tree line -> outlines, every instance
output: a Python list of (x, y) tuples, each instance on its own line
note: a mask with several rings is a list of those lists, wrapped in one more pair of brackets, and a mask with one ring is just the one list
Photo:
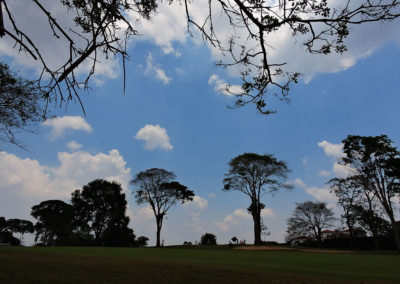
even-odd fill
[[(350, 168), (349, 176), (342, 178), (334, 178), (328, 181), (332, 193), (334, 193), (343, 212), (340, 218), (348, 232), (348, 237), (350, 241), (350, 248), (354, 247), (354, 239), (368, 234), (372, 237), (375, 249), (379, 247), (379, 239), (391, 235), (396, 247), (400, 250), (399, 222), (395, 220), (396, 212), (396, 203), (395, 199), (399, 197), (400, 191), (400, 153), (393, 143), (386, 135), (374, 136), (362, 136), (350, 135), (342, 141), (343, 145), (344, 156), (339, 159), (339, 163)], [(326, 207), (326, 203), (309, 201), (297, 204), (292, 216), (288, 219), (287, 240), (293, 239), (300, 236), (311, 236), (320, 242), (322, 241), (322, 230), (331, 228), (335, 219), (332, 210)]]
[[(381, 236), (392, 232), (397, 248), (400, 249), (399, 230), (395, 216), (395, 199), (400, 193), (400, 153), (387, 136), (359, 136), (349, 135), (343, 142), (344, 155), (339, 162), (349, 168), (349, 176), (344, 178), (334, 178), (328, 181), (332, 192), (337, 196), (339, 204), (343, 210), (342, 219), (349, 232), (350, 239), (362, 232), (369, 232), (376, 241)], [(71, 193), (70, 205), (60, 200), (48, 200), (32, 207), (31, 215), (38, 221), (33, 227), (36, 234), (35, 241), (45, 245), (87, 244), (117, 246), (143, 246), (148, 242), (146, 237), (136, 238), (132, 230), (128, 226), (130, 219), (126, 215), (127, 203), (126, 198), (119, 183), (97, 179)], [(250, 203), (247, 209), (253, 219), (254, 245), (262, 245), (261, 235), (267, 230), (260, 214), (265, 207), (262, 198), (265, 194), (270, 194), (282, 189), (290, 189), (294, 186), (287, 182), (287, 176), (290, 171), (286, 163), (269, 154), (261, 155), (253, 153), (245, 153), (232, 159), (229, 163), (229, 168), (223, 180), (223, 191), (239, 191), (247, 196)], [(156, 246), (160, 247), (161, 231), (164, 219), (169, 209), (176, 204), (193, 200), (194, 192), (178, 182), (174, 173), (163, 169), (153, 168), (138, 173), (130, 183), (133, 187), (136, 203), (149, 205), (154, 215), (156, 223)], [(321, 243), (322, 231), (332, 226), (335, 220), (332, 210), (327, 207), (326, 203), (309, 201), (297, 204), (292, 216), (288, 221), (287, 240), (302, 236), (312, 236)], [(0, 218), (3, 232), (7, 227), (9, 231), (24, 233), (32, 230), (29, 224), (10, 220), (6, 221)]]

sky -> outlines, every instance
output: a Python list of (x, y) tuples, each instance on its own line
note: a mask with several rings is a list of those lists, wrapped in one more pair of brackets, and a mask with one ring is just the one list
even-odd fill
[[(287, 104), (272, 97), (270, 103), (278, 112), (268, 116), (258, 114), (252, 105), (235, 110), (226, 107), (234, 102), (234, 98), (221, 91), (226, 84), (239, 85), (240, 81), (237, 70), (221, 69), (214, 64), (221, 57), (197, 36), (189, 37), (181, 6), (161, 4), (159, 13), (149, 22), (135, 23), (142, 35), (132, 40), (127, 48), (131, 59), (126, 64), (127, 84), (124, 94), (121, 61), (111, 59), (102, 61), (88, 93), (81, 92), (86, 117), (78, 103), (72, 101), (67, 105), (50, 105), (50, 113), (57, 118), (47, 120), (36, 127), (36, 134), (22, 132), (18, 137), (28, 147), (27, 151), (11, 145), (0, 145), (0, 216), (33, 220), (29, 209), (44, 200), (59, 199), (68, 202), (71, 192), (97, 178), (118, 181), (126, 194), (129, 206), (130, 225), (137, 236), (144, 235), (150, 238), (150, 246), (155, 244), (156, 224), (150, 208), (136, 204), (133, 193), (135, 188), (128, 183), (140, 172), (150, 168), (163, 168), (176, 174), (177, 180), (195, 192), (196, 196), (192, 202), (177, 205), (169, 210), (160, 235), (166, 245), (181, 244), (185, 241), (198, 242), (202, 234), (208, 232), (217, 235), (217, 243), (227, 243), (234, 236), (249, 243), (253, 242), (252, 220), (246, 209), (251, 202), (240, 192), (223, 192), (223, 179), (231, 159), (245, 152), (268, 153), (286, 162), (291, 171), (288, 179), (295, 187), (291, 190), (284, 190), (262, 197), (266, 207), (261, 214), (271, 234), (264, 240), (283, 242), (286, 224), (297, 203), (309, 200), (326, 202), (339, 218), (341, 212), (326, 183), (330, 178), (345, 176), (350, 170), (336, 163), (343, 154), (341, 142), (348, 134), (370, 136), (386, 134), (393, 140), (395, 146), (400, 146), (399, 118), (400, 40), (399, 20), (385, 24), (370, 24), (354, 28), (346, 43), (350, 49), (345, 54), (324, 56), (306, 54), (285, 29), (269, 39), (275, 49), (271, 51), (271, 58), (288, 63), (288, 68), (302, 72), (302, 79), (291, 89), (291, 103)], [(18, 11), (21, 0), (10, 5), (15, 9), (16, 17), (22, 12), (31, 15), (20, 19), (30, 21), (29, 29), (48, 50), (48, 59), (56, 65), (63, 46), (55, 42), (52, 46), (37, 11), (30, 4)], [(18, 54), (10, 41), (1, 39), (0, 44), (0, 57), (22, 76), (29, 78), (37, 76), (37, 66), (23, 54)], [(49, 4), (62, 23), (69, 22), (56, 0)], [(201, 17), (201, 8), (193, 6), (194, 15)], [(230, 29), (221, 24), (219, 32), (224, 33)], [(29, 244), (31, 237), (27, 236), (24, 243)]]

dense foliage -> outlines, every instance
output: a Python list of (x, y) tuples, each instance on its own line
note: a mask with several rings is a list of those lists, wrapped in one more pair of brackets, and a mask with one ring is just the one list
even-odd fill
[(169, 209), (178, 202), (184, 203), (184, 202), (193, 200), (194, 192), (178, 182), (173, 181), (176, 177), (174, 173), (163, 169), (153, 168), (137, 174), (135, 178), (130, 183), (135, 186), (135, 199), (138, 204), (149, 204), (155, 216), (157, 229), (156, 234), (157, 238), (156, 242), (156, 246), (160, 248), (161, 244), (160, 237), (163, 221)]
[(232, 159), (229, 163), (229, 171), (223, 181), (224, 185), (223, 191), (238, 191), (243, 193), (249, 197), (251, 202), (248, 208), (249, 213), (252, 215), (254, 223), (254, 244), (258, 245), (262, 244), (261, 235), (263, 228), (263, 224), (261, 216), (261, 211), (265, 208), (265, 204), (261, 202), (261, 198), (264, 193), (272, 193), (277, 191), (282, 188), (288, 189), (292, 187), (286, 181), (289, 170), (285, 162), (277, 160), (272, 154), (260, 155), (253, 153), (245, 153)]
[(136, 239), (133, 230), (128, 227), (130, 219), (126, 214), (127, 204), (125, 195), (122, 191), (121, 185), (115, 182), (110, 182), (105, 180), (97, 179), (84, 186), (82, 190), (76, 190), (72, 193), (71, 204), (68, 204), (60, 200), (48, 200), (32, 207), (31, 215), (39, 221), (35, 225), (36, 236), (35, 240), (41, 244), (46, 245), (89, 245), (112, 246), (146, 246), (148, 239), (143, 236)]

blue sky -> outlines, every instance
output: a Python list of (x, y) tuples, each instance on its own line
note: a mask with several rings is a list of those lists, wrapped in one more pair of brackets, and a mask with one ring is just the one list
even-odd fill
[[(341, 57), (333, 56), (327, 59), (317, 56), (312, 59), (294, 51), (286, 57), (293, 60), (293, 66), (299, 66), (305, 77), (291, 89), (291, 103), (287, 105), (271, 97), (272, 106), (278, 110), (277, 114), (266, 116), (257, 114), (253, 106), (233, 110), (226, 108), (234, 99), (218, 91), (216, 83), (241, 84), (234, 71), (224, 70), (215, 66), (216, 54), (206, 45), (187, 37), (180, 27), (164, 25), (165, 30), (176, 32), (161, 39), (151, 35), (158, 23), (157, 19), (152, 23), (142, 24), (144, 37), (132, 42), (129, 48), (131, 58), (127, 65), (127, 88), (124, 94), (120, 63), (110, 62), (110, 75), (98, 77), (90, 92), (81, 95), (86, 112), (86, 118), (78, 103), (69, 103), (67, 108), (54, 106), (49, 110), (59, 118), (45, 122), (37, 128), (38, 134), (22, 134), (18, 137), (29, 147), (29, 152), (9, 145), (1, 145), (0, 160), (1, 167), (0, 180), (0, 216), (30, 219), (30, 207), (44, 200), (59, 198), (67, 201), (71, 192), (96, 178), (112, 179), (121, 182), (127, 195), (132, 226), (136, 234), (149, 236), (152, 245), (155, 241), (155, 221), (148, 208), (135, 204), (129, 182), (140, 171), (155, 167), (162, 168), (176, 173), (178, 181), (195, 191), (196, 199), (191, 204), (175, 206), (169, 211), (161, 233), (166, 245), (198, 240), (204, 232), (216, 233), (218, 242), (226, 244), (233, 235), (252, 243), (252, 220), (246, 210), (250, 201), (242, 194), (234, 192), (222, 192), (222, 181), (230, 159), (245, 152), (269, 153), (286, 162), (291, 170), (289, 179), (295, 186), (293, 190), (265, 196), (263, 200), (267, 208), (263, 213), (264, 221), (271, 233), (267, 240), (283, 241), (286, 222), (298, 201), (315, 200), (327, 202), (339, 217), (340, 209), (336, 208), (334, 198), (325, 184), (330, 178), (345, 174), (348, 170), (335, 163), (341, 155), (341, 142), (348, 134), (367, 135), (387, 134), (398, 147), (400, 142), (398, 107), (400, 103), (398, 86), (400, 55), (400, 33), (391, 33), (399, 22), (386, 26), (370, 26), (365, 30), (356, 30), (354, 39), (349, 39), (349, 52)], [(0, 57), (27, 77), (35, 75), (36, 70), (3, 44), (0, 48)], [(166, 16), (175, 15), (177, 7), (161, 7)], [(362, 37), (368, 31), (369, 38)]]

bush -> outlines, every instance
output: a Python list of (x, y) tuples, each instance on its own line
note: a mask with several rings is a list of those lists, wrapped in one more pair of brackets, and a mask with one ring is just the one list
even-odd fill
[(205, 234), (201, 236), (200, 244), (203, 245), (214, 245), (218, 244), (216, 242), (216, 236), (213, 234), (209, 233), (205, 233)]
[(7, 231), (2, 231), (4, 232), (0, 232), (0, 243), (8, 243), (14, 246), (19, 246), (20, 244), (20, 240), (14, 237), (11, 232)]

